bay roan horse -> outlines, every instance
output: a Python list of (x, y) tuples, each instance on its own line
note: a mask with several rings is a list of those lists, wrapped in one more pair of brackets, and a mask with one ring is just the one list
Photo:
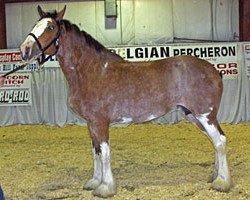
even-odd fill
[(78, 27), (63, 18), (66, 7), (59, 12), (45, 13), (38, 5), (38, 11), (41, 17), (21, 46), (22, 56), (25, 61), (31, 61), (37, 59), (43, 64), (45, 55), (56, 55), (69, 86), (68, 101), (70, 108), (87, 122), (93, 146), (94, 176), (83, 187), (88, 190), (94, 190), (93, 194), (102, 197), (113, 196), (116, 192), (116, 186), (111, 169), (109, 134), (109, 124), (114, 123), (140, 123), (150, 121), (176, 109), (182, 110), (188, 120), (194, 123), (207, 135), (214, 145), (216, 155), (215, 168), (210, 180), (214, 189), (221, 191), (229, 191), (231, 184), (231, 180), (226, 155), (226, 138), (216, 118), (220, 103), (223, 88), (221, 76), (209, 62), (190, 56), (180, 56), (149, 62), (130, 62), (124, 60), (104, 47), (84, 31), (80, 31)]

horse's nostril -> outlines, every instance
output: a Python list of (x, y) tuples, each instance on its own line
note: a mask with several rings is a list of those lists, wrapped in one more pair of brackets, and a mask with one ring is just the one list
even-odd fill
[(26, 47), (24, 52), (22, 54), (22, 58), (24, 61), (28, 60), (30, 52), (30, 47)]
[(29, 55), (30, 51), (30, 47), (26, 47), (25, 50), (25, 55)]

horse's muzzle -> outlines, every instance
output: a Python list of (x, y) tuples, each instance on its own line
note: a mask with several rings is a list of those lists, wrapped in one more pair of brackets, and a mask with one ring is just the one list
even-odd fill
[(23, 52), (22, 50), (22, 58), (25, 62), (26, 61), (30, 58), (30, 54), (31, 48), (30, 47), (26, 47), (24, 50)]
[(22, 45), (21, 48), (22, 59), (25, 61), (31, 61), (35, 60), (40, 57), (41, 53), (36, 44), (35, 42), (32, 46), (30, 46)]

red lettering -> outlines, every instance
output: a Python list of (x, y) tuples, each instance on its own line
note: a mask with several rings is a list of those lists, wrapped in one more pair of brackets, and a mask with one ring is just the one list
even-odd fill
[(20, 85), (24, 84), (24, 80), (22, 79), (23, 80), (19, 80), (13, 79), (15, 80), (7, 79), (5, 81), (5, 85)]
[(227, 68), (227, 65), (223, 63), (219, 63), (218, 65), (217, 63), (217, 68), (219, 69), (223, 69)]
[(26, 80), (30, 78), (30, 76), (28, 75), (13, 75), (11, 76), (7, 76), (6, 79), (15, 79), (13, 80), (21, 79), (25, 79)]
[(25, 75), (21, 77), (23, 78), (21, 79), (29, 79), (29, 75)]
[(224, 70), (219, 70), (222, 75), (234, 75), (238, 74), (238, 70), (237, 69), (233, 69), (229, 70), (228, 69), (226, 70), (222, 69)]
[(24, 80), (23, 79), (21, 80), (17, 80), (17, 83), (15, 84), (21, 85), (19, 84), (24, 84)]
[(250, 50), (250, 45), (246, 45), (245, 48), (245, 50)]
[(237, 68), (237, 63), (229, 63), (228, 66), (230, 68)]

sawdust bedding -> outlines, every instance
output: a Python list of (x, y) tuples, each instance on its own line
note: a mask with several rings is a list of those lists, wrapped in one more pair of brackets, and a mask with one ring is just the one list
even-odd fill
[[(141, 125), (131, 125), (125, 128), (117, 127), (110, 128), (110, 135), (113, 172), (117, 182), (118, 191), (113, 200), (153, 200), (164, 199), (168, 200), (199, 199), (211, 200), (228, 199), (236, 200), (250, 199), (250, 136), (250, 123), (245, 123), (234, 125), (222, 124), (223, 129), (227, 136), (228, 143), (227, 148), (229, 163), (234, 186), (229, 193), (222, 193), (210, 189), (210, 185), (207, 181), (209, 176), (212, 172), (214, 163), (214, 149), (208, 138), (193, 125), (185, 121), (174, 125), (159, 125), (150, 123)], [(7, 200), (68, 199), (88, 199), (99, 199), (92, 196), (91, 192), (81, 189), (85, 182), (91, 177), (93, 172), (92, 149), (87, 128), (82, 126), (68, 125), (62, 128), (58, 127), (41, 125), (18, 125), (0, 128), (0, 181)]]

